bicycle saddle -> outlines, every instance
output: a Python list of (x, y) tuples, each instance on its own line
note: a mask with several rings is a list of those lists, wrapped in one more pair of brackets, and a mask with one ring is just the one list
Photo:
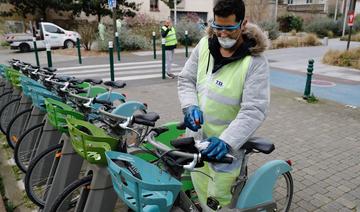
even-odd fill
[(101, 84), (103, 81), (100, 79), (86, 78), (82, 80), (85, 82), (86, 82), (94, 84)]
[(148, 126), (155, 126), (155, 122), (161, 117), (156, 113), (154, 112), (150, 112), (145, 114), (140, 114), (134, 115), (134, 122), (137, 123), (142, 124)]
[(119, 80), (117, 81), (108, 81), (104, 82), (104, 85), (109, 86), (115, 88), (124, 88), (126, 86), (126, 82)]
[(66, 82), (73, 79), (73, 77), (64, 75), (62, 76), (55, 76), (54, 79), (56, 79), (62, 82)]
[(56, 68), (48, 67), (44, 67), (41, 69), (44, 69), (51, 73), (53, 73), (57, 71), (57, 69)]
[(260, 152), (265, 154), (269, 154), (275, 149), (275, 145), (272, 143), (267, 139), (259, 137), (254, 137), (252, 138), (251, 138), (243, 145), (241, 149), (245, 149), (247, 152), (251, 152), (254, 150), (256, 150)]

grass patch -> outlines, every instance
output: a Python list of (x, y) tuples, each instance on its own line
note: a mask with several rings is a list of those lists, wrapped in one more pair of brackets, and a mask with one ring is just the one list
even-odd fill
[(306, 101), (309, 103), (317, 103), (319, 101), (317, 97), (312, 93), (307, 99), (306, 97)]
[[(360, 32), (359, 32), (355, 34), (352, 34), (351, 36), (351, 41), (360, 42)], [(339, 39), (342, 41), (348, 41), (348, 35), (346, 35), (342, 37)]]
[(272, 42), (272, 49), (286, 48), (293, 47), (297, 47), (314, 46), (318, 46), (323, 44), (321, 42), (315, 34), (310, 33), (303, 36), (281, 36), (277, 39), (273, 41)]
[(355, 49), (350, 49), (349, 51), (329, 50), (324, 56), (322, 60), (322, 62), (328, 64), (337, 66), (350, 67), (360, 70), (360, 48), (353, 48)]

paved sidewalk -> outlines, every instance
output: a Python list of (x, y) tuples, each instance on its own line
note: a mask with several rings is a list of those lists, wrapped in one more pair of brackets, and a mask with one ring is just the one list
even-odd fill
[[(334, 102), (322, 100), (316, 104), (305, 103), (295, 99), (302, 94), (276, 88), (272, 88), (272, 101), (269, 115), (262, 127), (258, 130), (257, 135), (269, 138), (276, 146), (275, 151), (269, 155), (257, 154), (250, 159), (250, 171), (271, 159), (292, 159), (294, 166), (293, 174), (295, 189), (293, 202), (291, 211), (322, 211), (326, 212), (345, 211), (360, 211), (360, 129), (360, 110), (348, 108)], [(129, 99), (137, 99), (148, 103), (150, 111), (158, 112), (161, 116), (160, 123), (175, 120), (179, 120), (183, 117), (180, 112), (179, 102), (177, 98), (176, 81), (154, 85), (139, 85), (121, 90), (126, 93)]]
[(1, 194), (0, 195), (0, 212), (6, 212), (5, 207)]

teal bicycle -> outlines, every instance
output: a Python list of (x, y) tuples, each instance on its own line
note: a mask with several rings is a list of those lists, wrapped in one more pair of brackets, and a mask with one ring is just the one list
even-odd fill
[[(207, 158), (200, 154), (194, 146), (195, 142), (193, 138), (182, 138), (171, 141), (172, 148), (156, 140), (156, 137), (166, 133), (172, 133), (165, 127), (154, 128), (146, 135), (146, 141), (154, 147), (157, 151), (155, 152), (161, 163), (156, 166), (138, 158), (136, 156), (113, 151), (106, 152), (106, 156), (108, 161), (108, 169), (111, 174), (114, 188), (120, 199), (127, 204), (128, 207), (135, 211), (201, 211), (198, 205), (193, 202), (188, 194), (181, 191), (181, 183), (178, 178), (185, 170), (194, 171), (196, 167), (202, 166), (204, 161), (222, 163), (229, 163), (232, 159), (226, 157), (219, 162), (213, 158)], [(220, 210), (229, 211), (289, 211), (291, 205), (293, 194), (293, 186), (291, 161), (277, 160), (273, 160), (266, 163), (248, 176), (247, 166), (250, 155), (257, 153), (269, 154), (276, 148), (273, 144), (261, 138), (252, 138), (242, 147), (245, 151), (245, 156), (242, 162), (242, 166), (240, 174), (232, 188), (233, 199), (229, 207), (221, 209), (216, 199), (207, 198), (207, 206), (216, 211)]]

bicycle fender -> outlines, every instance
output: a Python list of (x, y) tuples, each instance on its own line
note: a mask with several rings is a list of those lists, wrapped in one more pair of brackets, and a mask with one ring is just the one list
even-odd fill
[(144, 104), (137, 101), (128, 101), (120, 105), (115, 109), (111, 112), (114, 114), (122, 116), (131, 117), (135, 111), (140, 110), (146, 110), (146, 108)]
[(240, 209), (250, 208), (254, 207), (260, 204), (269, 203), (273, 200), (272, 194), (277, 178), (282, 175), (282, 174), (292, 170), (292, 168), (286, 161), (282, 160), (273, 160), (266, 163), (255, 171), (248, 179), (237, 201), (236, 208), (242, 208)]

